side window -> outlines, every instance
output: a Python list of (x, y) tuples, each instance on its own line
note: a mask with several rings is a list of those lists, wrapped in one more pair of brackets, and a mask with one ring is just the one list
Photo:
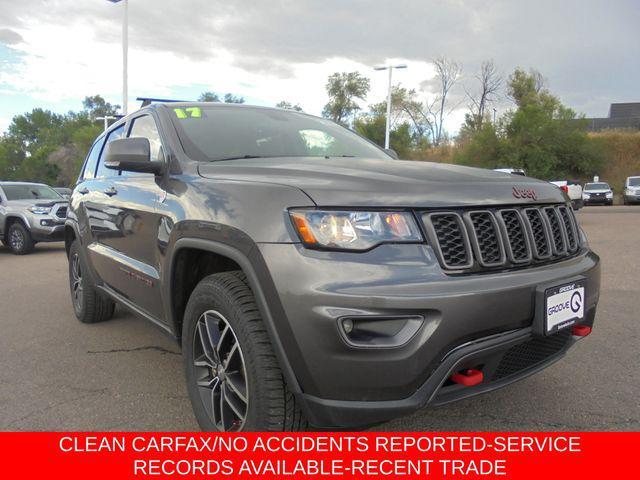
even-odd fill
[[(104, 155), (100, 155), (100, 159), (96, 173), (95, 178), (100, 178), (117, 176), (118, 172), (115, 170), (107, 169), (104, 165)], [(108, 134), (105, 145), (112, 141), (124, 137), (124, 124), (123, 124)], [(102, 151), (104, 152), (104, 148)]]
[(140, 137), (149, 139), (151, 154), (151, 161), (156, 161), (160, 159), (161, 143), (160, 136), (154, 120), (149, 114), (133, 119), (129, 133), (129, 137)]
[(102, 147), (106, 141), (104, 137), (95, 142), (90, 151), (85, 163), (81, 178), (83, 180), (93, 179), (95, 175), (96, 168), (98, 160)]

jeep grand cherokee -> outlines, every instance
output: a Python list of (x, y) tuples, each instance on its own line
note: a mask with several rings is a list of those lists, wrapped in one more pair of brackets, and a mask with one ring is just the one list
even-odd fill
[(599, 293), (599, 258), (590, 249), (566, 198), (556, 186), (529, 178), (459, 166), (397, 160), (367, 140), (333, 122), (292, 111), (245, 106), (197, 103), (154, 104), (121, 119), (95, 141), (71, 198), (66, 230), (71, 295), (76, 316), (85, 323), (110, 319), (116, 301), (141, 315), (181, 341), (188, 391), (198, 423), (205, 430), (288, 430), (312, 427), (353, 428), (384, 421), (429, 405), (438, 405), (502, 387), (538, 371), (562, 357), (569, 347), (592, 330)]

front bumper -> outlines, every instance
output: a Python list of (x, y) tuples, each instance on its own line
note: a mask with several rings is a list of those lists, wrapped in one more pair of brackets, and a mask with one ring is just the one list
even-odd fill
[(627, 203), (640, 203), (640, 194), (624, 194), (624, 198)]
[(29, 213), (26, 218), (31, 236), (35, 242), (52, 242), (64, 240), (64, 225), (66, 217), (64, 218), (59, 217), (53, 213), (44, 215)]
[[(532, 373), (562, 355), (571, 342), (537, 365), (530, 365), (518, 372), (459, 392), (445, 384), (451, 373), (463, 363), (488, 355), (485, 361), (497, 366), (510, 347), (531, 340), (537, 287), (581, 276), (587, 280), (586, 309), (588, 322), (593, 322), (600, 284), (599, 257), (586, 249), (578, 255), (560, 262), (521, 270), (456, 276), (443, 274), (431, 248), (425, 245), (384, 245), (365, 253), (324, 252), (307, 250), (296, 244), (260, 244), (259, 249), (269, 271), (282, 307), (276, 328), (302, 392), (299, 396), (309, 420), (317, 426), (350, 427), (387, 420), (410, 412), (428, 404), (442, 403), (496, 388)], [(397, 348), (360, 348), (347, 344), (341, 334), (338, 320), (346, 316), (360, 317), (399, 316), (423, 316), (422, 328), (407, 342)]]
[(60, 241), (64, 240), (64, 223), (57, 222), (50, 226), (39, 225), (32, 227), (31, 232), (32, 237), (35, 241), (40, 242), (51, 242)]
[(592, 197), (588, 198), (584, 198), (583, 201), (584, 205), (588, 205), (601, 204), (599, 205), (612, 204), (613, 202), (613, 197), (608, 198), (606, 197)]

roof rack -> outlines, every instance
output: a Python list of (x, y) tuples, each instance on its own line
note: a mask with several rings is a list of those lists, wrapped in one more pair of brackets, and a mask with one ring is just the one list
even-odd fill
[(151, 104), (152, 103), (166, 103), (183, 102), (183, 100), (171, 99), (152, 98), (148, 97), (137, 97), (136, 100), (142, 102), (141, 107), (145, 107)]

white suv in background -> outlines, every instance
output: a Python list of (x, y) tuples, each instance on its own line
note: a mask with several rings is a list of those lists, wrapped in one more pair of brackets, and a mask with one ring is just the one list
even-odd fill
[(631, 176), (626, 179), (625, 184), (625, 189), (623, 195), (623, 204), (627, 205), (640, 203), (640, 176)]

